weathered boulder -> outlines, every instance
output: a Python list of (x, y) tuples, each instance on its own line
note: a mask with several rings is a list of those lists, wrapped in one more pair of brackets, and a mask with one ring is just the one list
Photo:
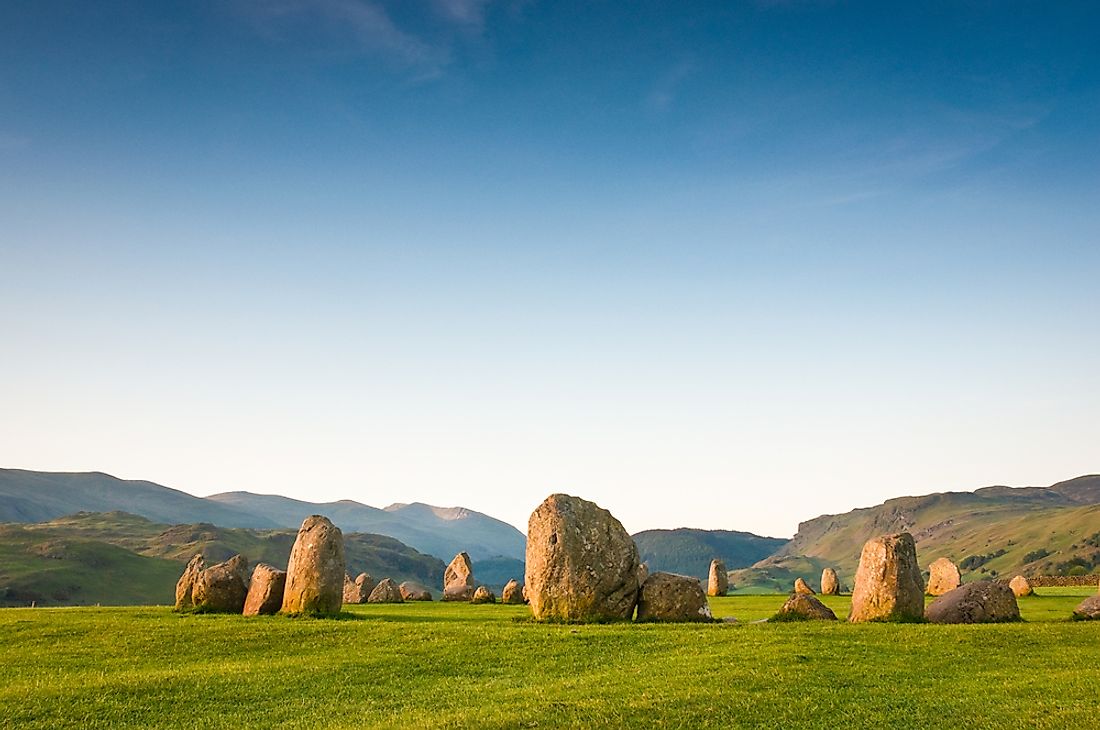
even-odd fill
[(940, 596), (927, 607), (924, 615), (931, 623), (950, 624), (991, 623), (1020, 620), (1020, 614), (1015, 596), (1012, 591), (1006, 584), (994, 581), (977, 581), (965, 584)]
[(707, 596), (725, 596), (728, 592), (728, 573), (724, 564), (721, 560), (713, 559), (710, 564), (709, 570)]
[(924, 614), (924, 584), (917, 560), (914, 540), (908, 532), (877, 537), (867, 541), (863, 547), (852, 596), (852, 603), (848, 620), (852, 622), (877, 621), (920, 621)]
[(242, 613), (248, 590), (247, 581), (248, 560), (241, 555), (237, 555), (229, 560), (204, 569), (197, 575), (192, 592), (192, 600), (195, 609), (207, 612)]
[(929, 596), (940, 596), (961, 586), (961, 576), (958, 566), (949, 559), (940, 557), (929, 565), (929, 579), (926, 591)]
[(1008, 584), (1013, 593), (1017, 597), (1021, 597), (1028, 596), (1033, 594), (1033, 589), (1029, 581), (1023, 575), (1017, 575)]
[(638, 599), (639, 556), (634, 541), (616, 518), (594, 503), (570, 495), (554, 494), (547, 498), (532, 514), (529, 521), (526, 554), (525, 588), (534, 618), (540, 620), (589, 621), (630, 620)]
[(418, 583), (408, 581), (400, 583), (399, 590), (404, 601), (433, 601), (432, 593), (424, 586)]
[(205, 562), (201, 554), (196, 554), (189, 562), (177, 583), (175, 594), (175, 610), (186, 610), (193, 607), (192, 595), (194, 586), (199, 574), (205, 569)]
[(840, 587), (838, 577), (834, 569), (829, 567), (823, 569), (821, 579), (821, 595), (839, 595), (840, 591)]
[(646, 579), (639, 592), (637, 618), (641, 622), (649, 621), (670, 622), (709, 622), (713, 620), (705, 594), (698, 580), (690, 577), (656, 571)]
[(1072, 617), (1077, 620), (1100, 620), (1100, 593), (1087, 598), (1074, 609)]
[(403, 603), (404, 599), (399, 588), (392, 579), (386, 578), (378, 582), (367, 599), (367, 603)]
[(346, 566), (342, 531), (327, 518), (319, 515), (313, 515), (304, 519), (290, 554), (288, 565), (282, 612), (290, 614), (337, 614), (341, 611)]
[(476, 604), (495, 603), (496, 599), (495, 595), (485, 586), (479, 586), (475, 591), (469, 602)]
[(286, 580), (286, 572), (264, 563), (260, 563), (254, 568), (243, 609), (243, 614), (248, 616), (261, 615), (274, 615), (281, 609)]
[(511, 579), (503, 588), (501, 596), (501, 602), (505, 604), (511, 604), (518, 605), (524, 603), (523, 588), (515, 579)]
[(368, 573), (361, 573), (353, 581), (346, 573), (344, 578), (342, 602), (345, 604), (364, 604), (375, 586), (373, 578)]
[(811, 587), (805, 582), (803, 578), (798, 577), (794, 584), (794, 593), (804, 595), (815, 595), (815, 593)]
[(809, 619), (807, 620), (837, 620), (835, 613), (821, 602), (815, 595), (800, 593), (793, 593), (779, 610), (774, 620)]
[(470, 557), (466, 552), (460, 552), (447, 567), (444, 574), (444, 579), (442, 601), (469, 601), (472, 597), (475, 589), (472, 564)]

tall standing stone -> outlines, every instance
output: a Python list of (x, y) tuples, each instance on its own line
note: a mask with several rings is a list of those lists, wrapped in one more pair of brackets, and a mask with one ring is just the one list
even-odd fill
[(472, 564), (470, 557), (466, 552), (462, 552), (455, 556), (445, 570), (442, 601), (469, 601), (473, 596), (475, 589)]
[(840, 590), (838, 577), (834, 569), (830, 567), (823, 568), (821, 579), (821, 595), (839, 595)]
[(941, 557), (929, 565), (929, 579), (927, 589), (927, 593), (932, 596), (940, 596), (960, 586), (962, 582), (958, 566), (948, 559)]
[(254, 568), (242, 613), (247, 616), (260, 615), (274, 615), (281, 609), (286, 580), (286, 572), (264, 563), (260, 563)]
[(909, 532), (872, 538), (864, 545), (856, 575), (849, 621), (853, 622), (876, 621), (920, 621), (924, 615), (924, 586), (922, 576), (917, 562), (915, 544)]
[(193, 601), (192, 594), (194, 586), (199, 574), (205, 569), (205, 561), (200, 553), (192, 557), (176, 585), (175, 598), (175, 610), (186, 610), (193, 607)]
[(193, 604), (196, 609), (209, 612), (242, 613), (248, 589), (247, 578), (248, 560), (241, 555), (237, 555), (229, 560), (204, 569), (197, 576), (192, 593)]
[(282, 612), (292, 614), (335, 614), (341, 611), (346, 566), (342, 532), (328, 518), (318, 515), (312, 515), (304, 520), (290, 554)]
[(728, 573), (724, 564), (720, 559), (713, 559), (710, 564), (709, 570), (707, 596), (725, 596), (728, 592)]
[(529, 520), (526, 553), (525, 588), (534, 618), (538, 620), (588, 621), (629, 620), (632, 616), (638, 599), (639, 555), (634, 541), (616, 518), (594, 503), (570, 495), (554, 494), (547, 498), (532, 514)]

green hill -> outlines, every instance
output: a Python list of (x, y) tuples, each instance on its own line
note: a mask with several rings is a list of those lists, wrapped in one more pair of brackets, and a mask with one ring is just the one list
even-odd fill
[[(202, 553), (208, 562), (218, 562), (238, 553), (245, 555), (252, 565), (263, 561), (284, 569), (297, 531), (224, 528), (205, 523), (186, 525), (164, 525), (124, 512), (82, 513), (42, 523), (0, 525), (0, 605), (87, 605), (170, 604), (174, 599), (174, 586), (185, 564), (195, 553)], [(364, 533), (347, 533), (344, 540), (349, 573), (367, 572), (376, 578), (391, 577), (397, 581), (412, 580), (439, 591), (445, 566), (439, 559), (419, 552), (390, 537)]]
[(747, 532), (681, 528), (669, 530), (650, 530), (637, 533), (633, 537), (641, 557), (651, 571), (662, 571), (697, 577), (703, 579), (707, 577), (711, 560), (717, 558), (722, 559), (728, 569), (746, 567), (773, 553), (788, 541), (779, 538), (763, 537)]
[(779, 552), (730, 577), (740, 586), (768, 585), (769, 575), (783, 575), (782, 568), (792, 566), (791, 558), (808, 558), (812, 562), (799, 566), (805, 579), (816, 589), (822, 566), (834, 566), (842, 583), (852, 584), (863, 543), (874, 536), (901, 531), (913, 533), (922, 567), (943, 556), (959, 564), (965, 579), (1008, 577), (1013, 575), (1088, 574), (1100, 571), (1100, 476), (1086, 476), (1042, 488), (989, 487), (969, 492), (950, 492), (892, 499), (874, 507), (859, 509), (840, 515), (826, 515), (801, 523), (797, 534)]

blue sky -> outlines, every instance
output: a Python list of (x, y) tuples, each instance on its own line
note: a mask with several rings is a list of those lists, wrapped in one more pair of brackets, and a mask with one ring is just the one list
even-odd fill
[(524, 526), (528, 512), (550, 491), (576, 492), (611, 508), (631, 530), (688, 525), (791, 535), (799, 520), (904, 494), (998, 484), (1043, 484), (1097, 470), (1100, 456), (1100, 286), (1100, 9), (1093, 3), (855, 3), (829, 2), (633, 3), (520, 0), (211, 0), (207, 2), (9, 2), (0, 8), (0, 464), (21, 468), (106, 471), (202, 493), (241, 488), (308, 498), (464, 504)]

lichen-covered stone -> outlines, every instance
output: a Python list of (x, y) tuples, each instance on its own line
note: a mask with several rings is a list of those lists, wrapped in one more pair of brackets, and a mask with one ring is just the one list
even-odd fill
[(286, 572), (264, 563), (260, 563), (254, 568), (243, 609), (243, 614), (251, 616), (258, 615), (274, 615), (281, 609), (286, 581)]
[(229, 560), (204, 569), (197, 576), (192, 593), (192, 600), (195, 609), (207, 612), (232, 613), (242, 613), (248, 590), (247, 581), (248, 560), (241, 555), (237, 555)]
[(515, 579), (511, 579), (503, 588), (501, 596), (501, 602), (505, 604), (512, 604), (517, 605), (525, 603), (523, 592), (523, 586), (518, 583)]
[(442, 600), (459, 602), (468, 601), (472, 598), (475, 588), (472, 564), (470, 557), (465, 551), (457, 554), (445, 570), (444, 577)]
[(354, 580), (345, 573), (344, 581), (342, 602), (345, 604), (364, 604), (375, 586), (373, 578), (368, 573), (360, 573)]
[(666, 622), (709, 622), (713, 620), (706, 596), (698, 580), (690, 577), (661, 572), (655, 572), (649, 576), (641, 588), (638, 601), (637, 620), (641, 622), (651, 621)]
[(632, 616), (638, 599), (639, 555), (633, 540), (616, 518), (598, 505), (575, 496), (555, 494), (547, 498), (531, 515), (528, 526), (525, 585), (533, 616), (538, 620), (592, 621), (629, 620)]
[(328, 518), (318, 515), (312, 515), (304, 520), (290, 554), (282, 611), (289, 614), (336, 614), (340, 612), (343, 601), (343, 591), (346, 566), (342, 532)]
[(854, 586), (849, 622), (877, 621), (920, 621), (924, 614), (924, 588), (923, 579), (917, 562), (915, 544), (909, 532), (877, 537), (867, 541), (862, 550)]
[(205, 569), (205, 562), (201, 554), (196, 554), (189, 562), (177, 583), (175, 594), (175, 610), (186, 610), (193, 607), (193, 599), (192, 595), (194, 586), (199, 574)]
[(1015, 595), (1006, 584), (993, 581), (978, 581), (963, 585), (940, 596), (928, 606), (925, 612), (926, 619), (932, 623), (953, 624), (991, 623), (1020, 620), (1020, 614)]
[(961, 585), (961, 576), (958, 566), (948, 559), (941, 557), (929, 565), (929, 579), (926, 591), (929, 596), (941, 596)]
[(403, 603), (404, 599), (399, 588), (392, 579), (386, 578), (378, 582), (373, 590), (367, 600), (367, 602), (372, 604), (379, 603)]

